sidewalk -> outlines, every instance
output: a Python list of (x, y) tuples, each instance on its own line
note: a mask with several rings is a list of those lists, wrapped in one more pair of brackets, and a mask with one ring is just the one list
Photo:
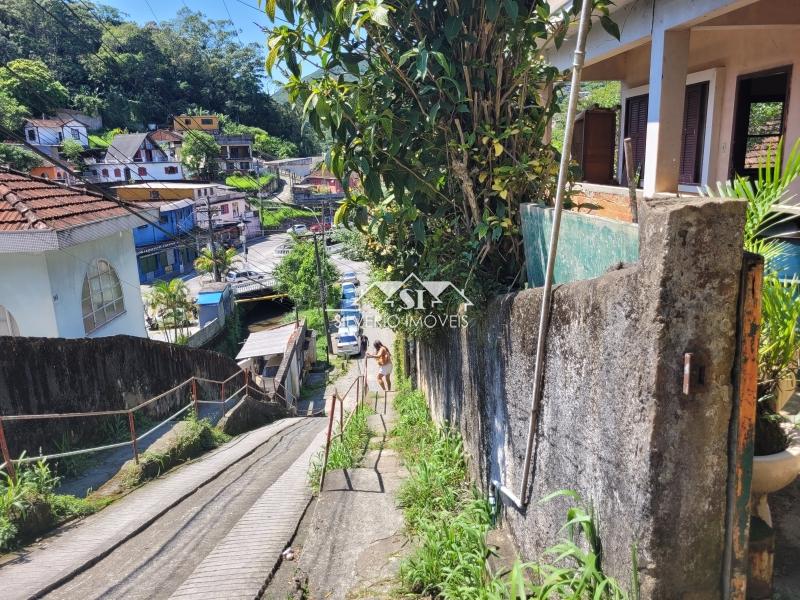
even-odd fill
[(38, 544), (27, 548), (0, 568), (0, 579), (3, 585), (3, 598), (9, 600), (35, 597), (45, 593), (105, 556), (118, 546), (142, 530), (173, 506), (222, 473), (226, 468), (250, 454), (271, 437), (303, 420), (298, 418), (285, 419), (245, 434), (207, 455), (139, 488), (102, 511), (72, 525), (65, 526)]

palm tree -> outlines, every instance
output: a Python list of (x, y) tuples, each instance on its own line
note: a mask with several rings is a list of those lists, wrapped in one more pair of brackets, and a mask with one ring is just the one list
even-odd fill
[(161, 320), (165, 327), (166, 342), (170, 342), (168, 325), (171, 324), (174, 330), (174, 341), (178, 342), (179, 328), (182, 336), (185, 332), (184, 325), (188, 319), (188, 315), (191, 310), (192, 304), (189, 298), (189, 290), (181, 279), (176, 278), (169, 281), (159, 281), (154, 284), (147, 298), (149, 306)]
[(215, 257), (208, 248), (204, 248), (194, 262), (194, 266), (197, 271), (201, 273), (213, 273), (214, 269), (214, 262), (218, 267), (220, 276), (224, 276), (233, 266), (241, 260), (234, 248), (225, 249), (221, 248), (217, 249)]

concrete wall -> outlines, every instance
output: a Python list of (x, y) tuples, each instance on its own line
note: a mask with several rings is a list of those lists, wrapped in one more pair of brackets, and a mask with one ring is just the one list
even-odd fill
[[(223, 380), (238, 370), (235, 361), (218, 353), (194, 349), (128, 336), (76, 340), (14, 337), (0, 337), (0, 415), (101, 411), (128, 408), (159, 394), (194, 376), (217, 380)], [(54, 449), (54, 444), (60, 441), (67, 425), (65, 421), (43, 420), (24, 423), (6, 422), (5, 428), (12, 454), (17, 455), (24, 449), (31, 455), (42, 447), (46, 451)], [(73, 419), (69, 423), (78, 438), (96, 439), (107, 417)], [(152, 417), (169, 414), (188, 399), (171, 394), (163, 400), (155, 403), (148, 410)]]
[[(41, 254), (26, 254), (18, 253), (10, 254), (0, 253), (0, 304), (10, 312), (18, 325), (21, 336), (59, 337), (45, 255)], [(76, 318), (81, 321), (80, 311)]]
[[(542, 406), (535, 439), (530, 503), (523, 513), (507, 506), (504, 516), (519, 550), (525, 559), (535, 559), (558, 538), (565, 519), (566, 500), (537, 504), (541, 497), (564, 488), (578, 491), (596, 510), (604, 552), (604, 570), (625, 583), (631, 579), (631, 544), (637, 544), (642, 599), (720, 598), (727, 472), (727, 437), (732, 405), (731, 371), (734, 361), (737, 298), (742, 257), (743, 202), (707, 200), (658, 200), (640, 208), (642, 241), (638, 263), (595, 279), (556, 286), (546, 352)], [(521, 483), (528, 424), (541, 288), (497, 298), (465, 329), (446, 330), (435, 339), (417, 343), (418, 383), (427, 395), (435, 419), (454, 423), (462, 432), (474, 477), (485, 487), (495, 478), (518, 493)], [(705, 384), (686, 396), (682, 392), (682, 365), (685, 352), (694, 352), (705, 368)]]
[(141, 295), (137, 262), (131, 232), (125, 231), (69, 248), (68, 252), (50, 252), (45, 255), (51, 288), (51, 294), (58, 297), (53, 303), (58, 330), (58, 337), (73, 338), (86, 336), (82, 318), (81, 300), (83, 283), (88, 267), (92, 260), (99, 258), (109, 261), (116, 271), (122, 287), (125, 307), (125, 312), (104, 325), (89, 333), (87, 337), (100, 337), (116, 335), (132, 335), (146, 337), (143, 302)]

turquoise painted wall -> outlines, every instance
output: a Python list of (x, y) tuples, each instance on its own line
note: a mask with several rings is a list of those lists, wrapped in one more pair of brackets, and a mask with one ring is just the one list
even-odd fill
[[(620, 262), (630, 263), (639, 260), (638, 225), (571, 211), (563, 211), (554, 274), (554, 283), (558, 284), (598, 277)], [(522, 204), (522, 226), (529, 287), (540, 287), (544, 285), (544, 277), (554, 212), (553, 209), (534, 204)]]

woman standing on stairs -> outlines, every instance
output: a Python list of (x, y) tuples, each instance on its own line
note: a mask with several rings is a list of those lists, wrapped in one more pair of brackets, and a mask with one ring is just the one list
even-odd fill
[(392, 368), (391, 355), (388, 349), (380, 341), (376, 340), (373, 345), (375, 349), (375, 354), (366, 354), (370, 358), (376, 358), (379, 367), (378, 372), (377, 379), (380, 386), (384, 391), (391, 391), (391, 376)]

